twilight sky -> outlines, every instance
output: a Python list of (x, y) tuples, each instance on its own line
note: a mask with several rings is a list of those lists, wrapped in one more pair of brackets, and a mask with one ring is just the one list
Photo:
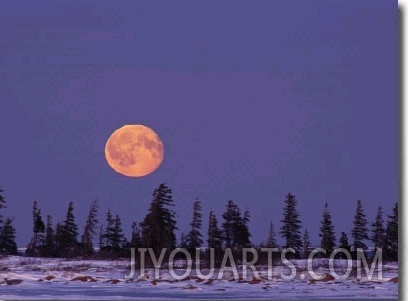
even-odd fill
[[(101, 201), (100, 220), (104, 219), (108, 207), (120, 215), (127, 235), (133, 220), (141, 221), (148, 209), (153, 189), (165, 181), (173, 190), (180, 231), (188, 231), (193, 201), (197, 196), (203, 203), (204, 234), (206, 232), (209, 210), (214, 209), (220, 222), (227, 200), (234, 199), (243, 210), (249, 209), (252, 216), (250, 227), (253, 242), (258, 243), (266, 238), (268, 226), (271, 220), (280, 228), (284, 196), (289, 192), (296, 194), (304, 227), (308, 228), (314, 244), (318, 243), (318, 233), (324, 202), (329, 202), (338, 239), (341, 230), (350, 234), (357, 198), (363, 200), (367, 216), (371, 222), (379, 204), (388, 215), (398, 196), (398, 11), (396, 1), (298, 1), (177, 1), (122, 1), (118, 3), (111, 1), (14, 1), (3, 4), (0, 13), (0, 183), (4, 188), (8, 207), (4, 214), (14, 216), (19, 246), (26, 247), (32, 232), (31, 209), (33, 200), (38, 200), (43, 214), (52, 214), (55, 223), (64, 219), (68, 202), (74, 200), (76, 217), (81, 231), (90, 202), (97, 197)], [(164, 160), (157, 172), (142, 178), (129, 178), (114, 172), (107, 164), (104, 155), (105, 142), (113, 131), (126, 124), (144, 124), (155, 130), (163, 141), (165, 148)]]

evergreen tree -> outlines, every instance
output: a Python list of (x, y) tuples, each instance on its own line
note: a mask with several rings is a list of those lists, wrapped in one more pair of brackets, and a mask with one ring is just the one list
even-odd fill
[(374, 223), (372, 225), (372, 234), (371, 239), (374, 243), (375, 250), (377, 248), (382, 248), (384, 247), (385, 239), (385, 233), (383, 215), (382, 207), (380, 206), (379, 205), (377, 212), (376, 218)]
[(187, 239), (185, 234), (183, 233), (185, 232), (182, 232), (180, 238), (180, 243), (179, 247), (184, 249), (188, 249)]
[(105, 249), (111, 249), (113, 248), (113, 244), (115, 227), (115, 222), (111, 213), (110, 209), (109, 208), (106, 217), (106, 227), (105, 231), (103, 235), (103, 244)]
[(94, 253), (93, 243), (92, 242), (93, 238), (96, 233), (96, 228), (98, 221), (97, 215), (98, 207), (99, 207), (98, 200), (94, 200), (91, 204), (85, 225), (83, 234), (81, 238), (82, 249), (83, 255), (88, 256)]
[(52, 223), (52, 219), (51, 215), (47, 215), (47, 219), (45, 233), (45, 240), (44, 247), (42, 252), (42, 256), (49, 257), (53, 257), (55, 254), (56, 245), (55, 242), (56, 239)]
[(304, 258), (308, 258), (309, 254), (309, 250), (311, 246), (310, 237), (308, 232), (306, 228), (303, 235), (303, 256)]
[(388, 217), (386, 229), (386, 255), (387, 259), (394, 260), (398, 260), (398, 203), (395, 203), (394, 207), (393, 208), (392, 215), (388, 215)]
[(4, 190), (0, 185), (0, 228), (1, 228), (4, 221), (4, 218), (2, 214), (1, 213), (2, 209), (6, 208), (6, 206), (5, 197), (3, 196)]
[(224, 220), (222, 225), (223, 231), (223, 236), (225, 243), (225, 248), (231, 248), (239, 253), (239, 250), (245, 247), (250, 247), (251, 244), (250, 239), (251, 235), (249, 231), (248, 224), (250, 220), (250, 216), (249, 211), (245, 211), (244, 215), (242, 216), (238, 207), (232, 200), (229, 200), (226, 205), (226, 209), (222, 216)]
[(328, 205), (326, 201), (321, 223), (319, 236), (321, 237), (321, 243), (320, 247), (326, 250), (326, 256), (330, 256), (330, 255), (334, 249), (336, 242), (335, 244), (336, 239), (335, 236), (334, 227), (332, 223), (332, 218), (330, 213), (328, 210)]
[(352, 236), (354, 240), (354, 252), (355, 250), (356, 252), (357, 248), (362, 248), (364, 251), (367, 247), (364, 241), (370, 238), (368, 236), (367, 222), (368, 224), (364, 210), (363, 205), (361, 200), (358, 200), (357, 205), (356, 213), (355, 215), (353, 224), (354, 226), (352, 230)]
[(153, 198), (148, 212), (141, 224), (141, 229), (143, 246), (153, 248), (154, 252), (160, 255), (162, 248), (167, 248), (167, 252), (171, 252), (176, 246), (176, 239), (174, 231), (177, 229), (176, 225), (175, 214), (171, 207), (175, 207), (172, 196), (172, 190), (167, 185), (162, 183), (153, 193)]
[(271, 220), (268, 235), (268, 236), (266, 244), (268, 248), (276, 248), (278, 246), (276, 242), (276, 236), (273, 223)]
[(4, 219), (4, 218), (1, 212), (6, 206), (6, 202), (3, 194), (4, 190), (0, 185), (0, 254), (9, 255), (17, 255), (17, 246), (15, 242), (15, 238), (16, 232), (12, 224), (13, 219), (9, 218)]
[(140, 247), (140, 241), (138, 246), (132, 245), (132, 243), (137, 243), (136, 239), (137, 240), (141, 239), (136, 237), (139, 235), (138, 230), (136, 223), (133, 223), (132, 227), (133, 229), (131, 242), (128, 242), (125, 238), (123, 232), (121, 220), (119, 215), (113, 216), (109, 208), (106, 217), (106, 227), (104, 232), (102, 226), (101, 226), (100, 230), (100, 236), (99, 240), (100, 250), (101, 254), (111, 257), (115, 257), (123, 255), (127, 251), (132, 247)]
[(64, 232), (63, 227), (61, 223), (57, 223), (55, 229), (55, 238), (56, 254), (57, 256), (61, 256), (64, 248), (65, 243), (64, 242)]
[(99, 228), (99, 240), (98, 238), (99, 246), (99, 250), (102, 250), (103, 249), (105, 245), (104, 243), (105, 239), (104, 226), (102, 223)]
[(141, 247), (142, 243), (141, 241), (140, 230), (137, 223), (133, 221), (132, 226), (131, 244), (132, 247), (137, 249), (137, 248)]
[(209, 218), (208, 235), (207, 245), (208, 243), (208, 249), (214, 249), (215, 258), (219, 258), (222, 254), (222, 247), (223, 241), (222, 232), (218, 227), (218, 222), (216, 217), (212, 210), (211, 212), (210, 210)]
[(70, 257), (75, 256), (78, 248), (78, 238), (77, 240), (78, 232), (78, 227), (75, 222), (73, 202), (69, 202), (67, 211), (66, 218), (62, 224), (58, 223), (56, 228), (56, 232), (57, 252), (59, 256), (65, 256)]
[(351, 248), (349, 244), (347, 234), (345, 232), (341, 232), (340, 238), (339, 241), (339, 248), (342, 248), (348, 250), (346, 251), (350, 251)]
[(299, 257), (302, 250), (302, 244), (301, 235), (300, 231), (301, 227), (300, 215), (297, 209), (297, 201), (294, 195), (288, 193), (285, 200), (285, 206), (283, 215), (283, 219), (281, 221), (283, 224), (281, 228), (281, 232), (282, 237), (286, 240), (286, 248), (293, 248), (296, 252), (295, 256)]
[(78, 242), (77, 238), (78, 234), (78, 227), (76, 223), (75, 222), (75, 218), (73, 212), (74, 208), (73, 206), (73, 202), (69, 202), (69, 204), (67, 212), (66, 219), (64, 222), (64, 226), (67, 237), (66, 243), (67, 242), (67, 247), (74, 247)]
[(235, 241), (235, 245), (238, 246), (239, 251), (243, 248), (247, 248), (251, 247), (251, 243), (250, 238), (251, 236), (248, 225), (250, 221), (250, 214), (248, 210), (246, 210), (243, 215), (242, 218), (238, 210), (238, 214), (237, 229), (236, 234), (234, 234)]
[(193, 206), (193, 216), (191, 224), (190, 222), (191, 229), (187, 236), (185, 237), (186, 241), (185, 241), (187, 248), (190, 253), (191, 254), (195, 254), (195, 250), (196, 248), (200, 248), (203, 242), (202, 239), (202, 235), (200, 231), (201, 229), (202, 224), (201, 203), (197, 198)]
[(0, 230), (0, 252), (1, 254), (12, 255), (17, 255), (18, 252), (17, 247), (15, 240), (16, 232), (12, 224), (13, 220), (14, 219), (8, 218), (6, 218)]
[(41, 211), (38, 207), (38, 202), (34, 201), (32, 210), (33, 222), (33, 236), (26, 250), (26, 254), (30, 256), (36, 256), (40, 255), (40, 251), (43, 249), (44, 245), (44, 241), (45, 225), (42, 219), (41, 212)]
[(126, 241), (123, 234), (122, 224), (119, 215), (116, 215), (115, 220), (114, 218), (114, 223), (112, 235), (112, 239), (111, 241), (113, 250), (118, 251), (120, 251), (123, 247)]
[(224, 221), (222, 225), (223, 231), (223, 236), (225, 243), (225, 248), (234, 248), (236, 239), (235, 240), (234, 234), (236, 233), (237, 225), (237, 224), (239, 220), (239, 213), (237, 205), (235, 204), (233, 200), (229, 200), (227, 203), (225, 212), (222, 215)]
[[(351, 248), (349, 244), (347, 235), (345, 232), (341, 232), (341, 234), (339, 240), (339, 248), (342, 248), (350, 252)], [(337, 258), (344, 259), (348, 258), (347, 257), (345, 253), (339, 252), (337, 256)]]
[(45, 226), (44, 222), (43, 222), (40, 209), (38, 209), (35, 219), (34, 224), (35, 245), (36, 246), (40, 247), (42, 246), (44, 242)]

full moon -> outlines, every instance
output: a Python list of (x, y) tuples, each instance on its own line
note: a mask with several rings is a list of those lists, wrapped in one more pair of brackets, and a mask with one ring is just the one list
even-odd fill
[(126, 176), (133, 177), (141, 177), (150, 174), (158, 168), (162, 162), (164, 155), (164, 148), (163, 143), (157, 134), (151, 129), (143, 125), (126, 125), (113, 132), (107, 141), (105, 147), (105, 156), (109, 166), (117, 172)]

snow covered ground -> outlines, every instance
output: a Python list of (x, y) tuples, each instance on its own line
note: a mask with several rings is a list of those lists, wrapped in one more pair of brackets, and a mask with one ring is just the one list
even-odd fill
[[(398, 267), (396, 263), (383, 264), (383, 276), (381, 280), (374, 276), (370, 281), (363, 272), (363, 279), (357, 279), (356, 275), (352, 275), (345, 280), (314, 281), (307, 272), (305, 261), (299, 260), (295, 262), (297, 269), (297, 276), (290, 281), (281, 279), (280, 273), (290, 274), (290, 270), (285, 266), (274, 266), (272, 273), (273, 278), (268, 281), (267, 272), (267, 267), (257, 267), (261, 279), (256, 279), (249, 272), (247, 278), (236, 281), (231, 271), (227, 271), (221, 280), (216, 279), (204, 280), (198, 278), (194, 271), (187, 277), (182, 280), (175, 280), (166, 269), (160, 270), (160, 279), (154, 280), (154, 270), (146, 268), (146, 277), (139, 279), (125, 280), (125, 275), (130, 273), (130, 260), (109, 261), (89, 260), (72, 260), (36, 258), (11, 256), (0, 259), (0, 299), (68, 299), (73, 300), (96, 299), (100, 300), (131, 299), (279, 299), (289, 300), (316, 299), (398, 299)], [(317, 274), (329, 272), (327, 266), (322, 262), (317, 261), (314, 265), (314, 270)], [(339, 261), (336, 267), (346, 266), (347, 261)], [(177, 274), (182, 274), (184, 270), (180, 270)], [(214, 279), (219, 275), (215, 273)], [(203, 275), (208, 272), (203, 270)]]

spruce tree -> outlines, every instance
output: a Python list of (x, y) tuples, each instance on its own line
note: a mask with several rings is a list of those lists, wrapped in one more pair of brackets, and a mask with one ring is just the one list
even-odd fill
[(17, 255), (18, 251), (17, 250), (17, 246), (15, 240), (16, 232), (12, 224), (13, 219), (9, 218), (4, 219), (4, 216), (1, 214), (2, 210), (6, 208), (6, 203), (5, 198), (3, 195), (4, 190), (0, 185), (0, 254), (9, 255)]
[(56, 225), (55, 230), (55, 240), (56, 256), (59, 257), (63, 255), (62, 253), (63, 253), (65, 246), (64, 238), (65, 240), (64, 234), (64, 230), (62, 225), (59, 221)]
[(185, 232), (181, 232), (180, 241), (179, 247), (184, 249), (188, 249), (187, 239), (185, 234), (183, 233)]
[(44, 238), (45, 230), (45, 225), (42, 219), (41, 213), (41, 209), (39, 209), (37, 201), (34, 201), (32, 210), (33, 224), (33, 236), (28, 246), (27, 245), (26, 254), (29, 256), (36, 256), (40, 255), (40, 253), (44, 246), (44, 242), (45, 236)]
[(382, 207), (380, 206), (379, 205), (377, 212), (376, 218), (375, 221), (372, 225), (372, 233), (371, 240), (373, 241), (375, 249), (377, 248), (381, 248), (381, 250), (384, 246), (385, 240), (385, 233), (383, 215)]
[(284, 209), (283, 218), (281, 221), (283, 224), (281, 228), (281, 232), (280, 233), (286, 241), (286, 248), (293, 248), (296, 252), (295, 256), (299, 257), (302, 250), (302, 246), (301, 233), (300, 231), (301, 227), (300, 215), (297, 209), (297, 201), (294, 195), (288, 193), (285, 200), (285, 205)]
[(326, 250), (326, 256), (330, 256), (336, 244), (336, 240), (335, 236), (334, 227), (332, 223), (332, 218), (330, 213), (328, 209), (328, 205), (326, 201), (325, 205), (321, 223), (319, 236), (321, 237), (321, 242), (320, 247)]
[(203, 242), (202, 237), (202, 235), (200, 231), (202, 226), (202, 222), (201, 203), (197, 198), (193, 206), (193, 213), (192, 222), (190, 223), (191, 229), (190, 231), (185, 238), (186, 240), (185, 242), (188, 250), (191, 254), (195, 254), (195, 250), (196, 248), (200, 248)]
[(345, 232), (341, 232), (341, 234), (339, 240), (339, 248), (342, 248), (348, 250), (346, 251), (350, 251), (351, 248), (349, 243), (348, 240), (347, 234)]
[(114, 221), (114, 223), (112, 235), (112, 239), (111, 241), (113, 250), (117, 252), (121, 250), (123, 247), (126, 241), (123, 234), (122, 224), (119, 215), (116, 215)]
[(36, 238), (35, 241), (35, 246), (40, 247), (43, 245), (44, 241), (45, 229), (45, 225), (42, 219), (41, 211), (39, 208), (35, 217), (34, 226), (34, 234)]
[(276, 236), (273, 223), (271, 220), (268, 233), (268, 237), (266, 243), (267, 247), (270, 248), (276, 248), (278, 246), (276, 240)]
[(222, 247), (223, 243), (222, 231), (220, 230), (218, 226), (218, 222), (216, 216), (213, 211), (210, 211), (209, 217), (208, 234), (208, 238), (207, 242), (208, 246), (208, 250), (213, 249), (214, 249), (215, 258), (219, 258), (222, 254), (223, 246)]
[(367, 225), (368, 224), (364, 210), (363, 205), (361, 200), (358, 200), (357, 205), (356, 213), (354, 219), (352, 232), (352, 236), (354, 240), (354, 251), (357, 251), (357, 248), (360, 248), (364, 250), (367, 248), (366, 244), (363, 242), (368, 239), (369, 239)]
[(78, 248), (78, 238), (77, 240), (78, 232), (78, 227), (75, 221), (73, 202), (69, 202), (67, 211), (66, 218), (62, 224), (58, 223), (56, 228), (56, 232), (57, 252), (59, 256), (63, 256), (70, 257), (75, 256)]
[(6, 208), (6, 206), (5, 197), (3, 196), (4, 190), (0, 185), (0, 228), (1, 228), (4, 221), (4, 218), (1, 212), (2, 210), (2, 209)]
[(94, 200), (91, 204), (90, 208), (89, 209), (87, 219), (85, 224), (84, 231), (81, 238), (82, 251), (83, 255), (88, 256), (94, 253), (93, 242), (92, 243), (93, 238), (96, 233), (96, 228), (98, 221), (97, 215), (98, 207), (99, 207), (98, 200)]
[(110, 209), (108, 209), (106, 217), (106, 227), (105, 231), (103, 235), (103, 244), (105, 249), (109, 249), (108, 250), (113, 248), (114, 232), (115, 222)]
[[(4, 218), (2, 214), (2, 209), (6, 208), (6, 204), (5, 199), (3, 195), (4, 190), (3, 189), (0, 185), (0, 233), (1, 233), (4, 221)], [(0, 251), (1, 253), (2, 245), (2, 244), (0, 244)]]
[(160, 254), (163, 248), (167, 248), (168, 253), (176, 247), (176, 239), (175, 232), (176, 228), (175, 212), (170, 208), (175, 206), (174, 205), (172, 194), (172, 190), (167, 185), (162, 183), (153, 193), (153, 198), (148, 212), (141, 224), (142, 242), (145, 247), (152, 248), (156, 254)]
[(69, 204), (67, 212), (66, 219), (64, 222), (64, 227), (66, 232), (67, 238), (67, 246), (72, 247), (74, 247), (78, 242), (77, 238), (78, 234), (78, 227), (76, 223), (75, 222), (75, 218), (73, 212), (74, 208), (73, 206), (73, 202), (69, 202)]
[(56, 243), (55, 244), (56, 239), (52, 223), (52, 219), (51, 215), (47, 215), (47, 219), (45, 233), (45, 240), (44, 247), (42, 252), (42, 256), (48, 257), (52, 257), (55, 255)]
[[(345, 232), (341, 232), (341, 234), (339, 240), (339, 248), (345, 249), (346, 251), (350, 252), (351, 248), (349, 244), (347, 235)], [(347, 255), (340, 251), (336, 257), (336, 258), (345, 259), (347, 258)]]
[(223, 225), (222, 223), (224, 242), (225, 240), (225, 248), (231, 248), (236, 251), (238, 251), (243, 248), (251, 246), (250, 237), (251, 235), (249, 231), (248, 224), (250, 220), (250, 215), (249, 211), (245, 211), (243, 215), (241, 213), (237, 205), (231, 200), (229, 200), (226, 205), (226, 209), (222, 216), (224, 220)]
[(6, 218), (0, 230), (0, 254), (11, 255), (17, 255), (18, 252), (17, 247), (15, 240), (16, 232), (12, 224), (13, 220), (14, 219), (8, 218)]
[(303, 258), (308, 258), (309, 254), (309, 250), (311, 246), (310, 237), (308, 232), (306, 228), (303, 235)]
[[(104, 255), (110, 257), (115, 257), (123, 255), (127, 250), (128, 252), (131, 247), (140, 247), (140, 242), (139, 243), (136, 241), (136, 235), (138, 235), (138, 228), (134, 222), (132, 226), (133, 229), (131, 242), (128, 242), (125, 238), (123, 232), (121, 220), (119, 215), (113, 216), (109, 208), (106, 217), (106, 227), (104, 231), (101, 225), (99, 238), (100, 252)], [(131, 245), (133, 243), (138, 243), (138, 246)], [(140, 238), (137, 239), (140, 240)]]
[(238, 218), (238, 210), (237, 206), (234, 202), (233, 200), (229, 200), (227, 203), (225, 212), (222, 215), (224, 221), (222, 224), (223, 231), (223, 235), (225, 242), (225, 248), (233, 248), (235, 240), (234, 235)]
[(386, 229), (386, 255), (387, 259), (392, 260), (398, 260), (398, 203), (396, 202), (393, 208), (392, 214), (388, 216), (387, 224)]
[(132, 226), (131, 244), (131, 247), (136, 248), (136, 249), (142, 246), (141, 238), (140, 233), (140, 228), (139, 228), (137, 223), (133, 221)]
[(235, 236), (235, 240), (237, 241), (235, 243), (238, 247), (240, 251), (243, 248), (249, 248), (251, 247), (251, 243), (250, 238), (251, 236), (248, 225), (250, 221), (250, 213), (247, 209), (243, 214), (242, 218), (238, 210), (237, 232)]
[(99, 236), (98, 240), (99, 244), (99, 250), (102, 250), (105, 246), (105, 239), (104, 226), (102, 223), (99, 228)]

